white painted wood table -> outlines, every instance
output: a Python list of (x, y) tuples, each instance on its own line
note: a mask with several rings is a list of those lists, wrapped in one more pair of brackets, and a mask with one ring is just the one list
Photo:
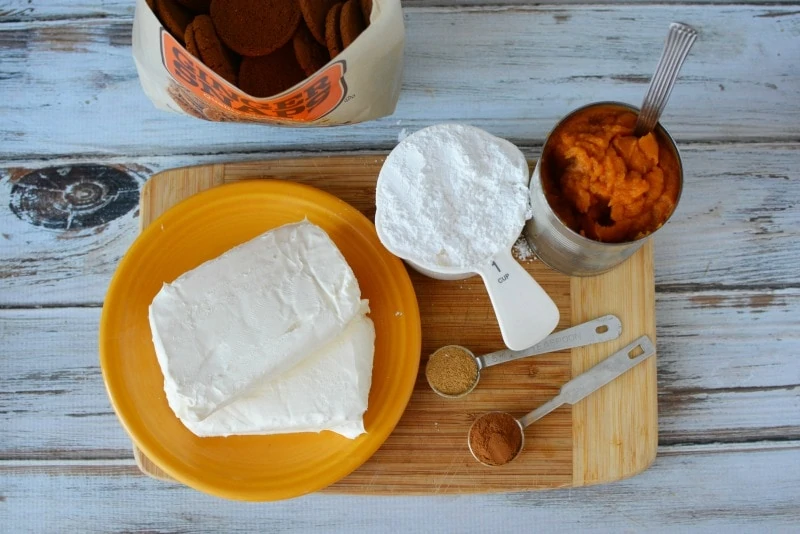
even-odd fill
[[(800, 163), (800, 2), (737, 3), (635, 3), (526, 5), (521, 1), (439, 0), (406, 2), (406, 68), (402, 96), (394, 116), (357, 126), (311, 131), (208, 123), (156, 111), (141, 91), (130, 53), (133, 0), (0, 0), (0, 531), (226, 532), (243, 531), (351, 532), (430, 531), (444, 532), (584, 530), (645, 531), (748, 529), (769, 532), (800, 532)], [(573, 490), (483, 496), (378, 498), (313, 495), (287, 502), (255, 505), (224, 501), (140, 475), (132, 461), (130, 443), (109, 407), (98, 366), (97, 341), (98, 318), (109, 278), (137, 231), (139, 186), (154, 172), (188, 164), (311, 154), (388, 151), (401, 133), (444, 120), (463, 120), (513, 140), (535, 158), (548, 129), (567, 111), (591, 100), (612, 99), (638, 103), (656, 62), (668, 23), (676, 19), (694, 25), (702, 33), (684, 68), (663, 121), (677, 139), (685, 159), (686, 183), (677, 215), (656, 239), (660, 448), (654, 467), (635, 478), (604, 486)], [(50, 180), (35, 178), (39, 169), (49, 169)]]

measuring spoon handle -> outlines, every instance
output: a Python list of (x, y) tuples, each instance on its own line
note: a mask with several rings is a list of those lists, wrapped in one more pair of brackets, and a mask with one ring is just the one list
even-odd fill
[(538, 408), (519, 419), (524, 428), (553, 411), (564, 404), (574, 404), (620, 376), (646, 359), (655, 354), (655, 347), (648, 336), (642, 336), (636, 340), (564, 385), (558, 395)]
[(505, 349), (477, 357), (479, 369), (496, 365), (527, 357), (574, 348), (615, 339), (621, 335), (622, 329), (621, 321), (615, 315), (605, 315), (605, 316), (583, 323), (552, 334), (537, 344), (522, 350)]

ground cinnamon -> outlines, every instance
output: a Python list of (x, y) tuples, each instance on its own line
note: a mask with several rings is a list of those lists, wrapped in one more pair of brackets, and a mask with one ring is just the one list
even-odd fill
[(426, 366), (426, 377), (429, 383), (434, 390), (445, 395), (454, 396), (461, 395), (468, 392), (478, 379), (478, 366), (474, 356), (463, 348), (456, 346), (447, 346), (438, 350), (431, 355)]
[(515, 418), (509, 414), (502, 412), (492, 412), (482, 416), (474, 422), (469, 433), (469, 444), (474, 455), (483, 463), (494, 466), (502, 465), (512, 460), (518, 453), (522, 445), (522, 432)]

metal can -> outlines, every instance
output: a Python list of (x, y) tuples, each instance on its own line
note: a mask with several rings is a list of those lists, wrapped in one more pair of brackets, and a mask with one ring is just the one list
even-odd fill
[[(669, 220), (677, 209), (683, 187), (683, 167), (679, 152), (672, 138), (659, 122), (655, 130), (662, 139), (667, 141), (676, 159), (678, 170), (678, 191), (673, 211), (660, 227), (647, 235), (633, 241), (617, 243), (609, 243), (592, 240), (572, 230), (557, 215), (547, 200), (542, 180), (543, 166), (541, 157), (537, 162), (530, 183), (530, 198), (532, 217), (526, 224), (523, 234), (535, 255), (546, 264), (556, 270), (572, 276), (591, 276), (606, 272), (624, 261), (640, 248), (649, 238)], [(561, 120), (549, 134), (544, 144), (542, 155), (547, 154), (548, 145), (553, 133), (567, 120), (579, 113), (595, 107), (621, 107), (639, 114), (639, 109), (628, 104), (617, 102), (598, 102), (576, 109)]]

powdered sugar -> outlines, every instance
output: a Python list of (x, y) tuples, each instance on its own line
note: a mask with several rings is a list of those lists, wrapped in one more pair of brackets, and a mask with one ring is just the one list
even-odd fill
[(534, 254), (524, 236), (520, 236), (515, 243), (512, 249), (512, 252), (516, 259), (523, 261), (532, 261), (536, 259)]
[(388, 156), (379, 175), (376, 194), (376, 225), (381, 241), (394, 254), (425, 267), (471, 268), (489, 259), (504, 247), (510, 247), (530, 215), (527, 188), (529, 172), (524, 155), (513, 144), (474, 127), (455, 124), (442, 124), (429, 127), (409, 135)]

